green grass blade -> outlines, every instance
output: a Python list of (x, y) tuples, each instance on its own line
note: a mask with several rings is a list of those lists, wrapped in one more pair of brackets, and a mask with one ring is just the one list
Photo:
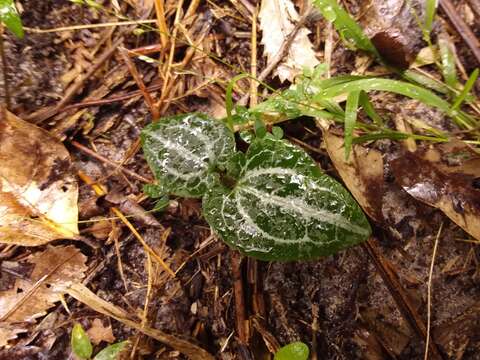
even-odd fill
[(352, 17), (338, 4), (336, 0), (314, 0), (314, 4), (328, 21), (332, 22), (341, 37), (350, 41), (358, 48), (369, 52), (380, 58), (378, 51), (370, 40), (364, 33), (362, 29)]
[(343, 117), (345, 116), (345, 112), (341, 106), (337, 103), (328, 99), (324, 99), (320, 101), (319, 100), (318, 105), (319, 105), (326, 110), (331, 113), (337, 115), (335, 116)]
[(353, 140), (353, 144), (359, 144), (371, 141), (379, 140), (383, 139), (398, 140), (404, 140), (410, 138), (417, 140), (429, 141), (436, 142), (447, 142), (450, 140), (447, 138), (421, 135), (405, 133), (389, 130), (384, 131), (376, 132), (355, 137)]
[(457, 78), (455, 60), (454, 55), (451, 49), (447, 40), (440, 38), (438, 41), (441, 59), (443, 77), (446, 84), (452, 88), (456, 88), (457, 82)]
[(446, 85), (439, 81), (428, 77), (414, 70), (405, 70), (402, 75), (404, 79), (408, 81), (425, 87), (435, 91), (442, 94), (448, 94), (450, 91)]
[(377, 78), (356, 80), (346, 83), (339, 84), (322, 90), (317, 96), (319, 99), (326, 98), (332, 98), (342, 94), (348, 93), (354, 91), (358, 91), (363, 90), (367, 92), (375, 90), (378, 91), (387, 91), (403, 95), (420, 101), (426, 104), (440, 109), (446, 112), (450, 112), (450, 106), (448, 102), (442, 99), (430, 91), (419, 86), (396, 80)]
[(232, 115), (233, 105), (233, 89), (236, 83), (237, 82), (242, 79), (251, 76), (248, 74), (245, 73), (237, 75), (230, 80), (226, 89), (225, 102), (226, 109), (227, 115), (227, 124), (232, 131), (234, 126), (233, 121)]
[(380, 126), (382, 126), (384, 122), (382, 118), (378, 114), (369, 99), (368, 94), (364, 91), (360, 91), (359, 103), (367, 115), (376, 124)]
[(360, 91), (353, 91), (348, 94), (346, 102), (344, 134), (345, 159), (348, 160), (352, 146), (353, 134), (353, 130), (354, 130), (357, 118), (358, 105), (359, 103)]
[(24, 37), (24, 33), (23, 26), (21, 20), (14, 3), (13, 0), (0, 0), (0, 22), (6, 25), (6, 27), (20, 39)]
[(439, 0), (426, 0), (425, 5), (425, 11), (426, 11), (425, 15), (424, 28), (423, 30), (425, 34), (429, 38), (432, 28), (435, 15), (437, 6), (437, 1)]
[(322, 89), (325, 89), (336, 85), (343, 84), (356, 80), (367, 79), (372, 77), (365, 76), (351, 75), (340, 75), (330, 78), (321, 80), (317, 82), (316, 81), (316, 85)]
[(459, 95), (456, 99), (452, 107), (452, 110), (456, 110), (460, 108), (461, 105), (474, 85), (478, 77), (479, 73), (479, 69), (478, 68), (474, 70), (465, 84), (463, 89)]

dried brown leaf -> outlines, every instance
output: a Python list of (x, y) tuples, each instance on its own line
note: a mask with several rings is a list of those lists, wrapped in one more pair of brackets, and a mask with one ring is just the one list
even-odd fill
[(35, 253), (21, 262), (33, 265), (33, 269), (28, 279), (17, 279), (13, 288), (5, 291), (0, 292), (0, 321), (6, 323), (31, 322), (36, 318), (44, 315), (49, 308), (56, 302), (61, 300), (61, 296), (65, 293), (65, 289), (73, 282), (78, 282), (84, 277), (86, 257), (76, 247), (70, 246), (53, 247), (49, 246), (45, 251)]
[(111, 326), (104, 326), (102, 320), (98, 318), (95, 318), (92, 323), (92, 326), (86, 331), (91, 341), (96, 345), (103, 341), (110, 343), (114, 342), (115, 338), (113, 334)]
[(480, 191), (478, 184), (480, 177), (480, 158), (466, 147), (453, 143), (444, 145), (442, 153), (442, 147), (426, 149), (422, 149), (414, 153), (407, 153), (391, 162), (391, 167), (397, 182), (414, 198), (439, 209), (453, 221), (476, 239), (480, 241)]
[(329, 131), (324, 131), (324, 138), (327, 151), (334, 165), (345, 184), (362, 208), (371, 218), (380, 223), (383, 219), (382, 210), (383, 185), (384, 181), (383, 159), (381, 153), (373, 149), (368, 149), (359, 145), (353, 146), (352, 154), (349, 161), (345, 161), (344, 141), (343, 137), (335, 135)]
[(71, 161), (68, 152), (64, 146), (46, 131), (21, 119), (8, 112), (6, 119), (0, 119), (0, 242), (28, 246), (42, 245), (56, 239), (66, 238), (75, 239), (78, 233), (77, 223), (78, 219), (77, 199), (78, 195), (78, 185), (70, 170)]
[(26, 331), (26, 330), (16, 326), (8, 324), (2, 323), (0, 321), (0, 349), (6, 346), (10, 340), (12, 340), (16, 338), (18, 334)]
[[(286, 40), (295, 27), (294, 23), (299, 20), (299, 15), (295, 9), (293, 3), (289, 0), (263, 0), (260, 12), (259, 11), (260, 27), (262, 31), (262, 43), (264, 46), (264, 52), (268, 59), (268, 64), (272, 62)], [(275, 71), (275, 75), (278, 75), (281, 81), (289, 80), (292, 81), (296, 75), (302, 72), (304, 68), (312, 68), (319, 64), (318, 60), (315, 56), (313, 49), (313, 45), (308, 37), (309, 31), (306, 27), (301, 27), (298, 31), (290, 47), (286, 57)]]

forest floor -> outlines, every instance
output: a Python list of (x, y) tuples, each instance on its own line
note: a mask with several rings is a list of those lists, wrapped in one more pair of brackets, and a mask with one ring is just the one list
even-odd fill
[[(76, 240), (61, 238), (34, 246), (0, 239), (0, 297), (0, 359), (73, 359), (69, 340), (73, 324), (80, 323), (94, 342), (94, 353), (113, 342), (130, 340), (122, 359), (183, 359), (200, 347), (217, 359), (270, 359), (280, 347), (297, 340), (308, 344), (311, 359), (424, 359), (428, 338), (430, 359), (480, 359), (480, 273), (478, 244), (480, 231), (480, 163), (472, 134), (458, 127), (447, 115), (414, 99), (379, 91), (371, 92), (371, 101), (389, 128), (405, 132), (422, 131), (415, 119), (449, 135), (451, 141), (441, 143), (408, 139), (380, 139), (353, 146), (354, 165), (342, 161), (331, 144), (343, 137), (343, 125), (332, 125), (326, 132), (313, 117), (304, 116), (279, 123), (285, 138), (307, 151), (329, 175), (344, 183), (367, 213), (374, 232), (368, 243), (310, 262), (264, 262), (241, 256), (216, 237), (202, 216), (201, 200), (172, 197), (164, 211), (154, 211), (155, 202), (144, 195), (141, 188), (154, 179), (139, 145), (139, 132), (153, 120), (166, 116), (198, 111), (219, 119), (225, 115), (225, 95), (230, 80), (241, 73), (263, 74), (273, 56), (266, 51), (275, 34), (258, 14), (261, 5), (247, 0), (216, 1), (144, 0), (81, 2), (62, 0), (24, 0), (17, 2), (26, 34), (21, 40), (4, 30), (5, 66), (0, 92), (10, 114), (42, 128), (66, 147), (70, 158), (66, 164), (44, 161), (46, 143), (35, 139), (35, 130), (12, 141), (28, 156), (15, 166), (46, 171), (50, 183), (58, 173), (69, 172), (78, 188), (78, 226), (80, 235)], [(409, 8), (419, 2), (398, 0), (386, 2), (349, 0), (341, 2), (363, 27), (374, 34), (383, 56), (401, 67), (410, 66), (420, 50), (429, 50)], [(347, 74), (389, 76), (386, 68), (364, 52), (345, 45), (335, 28), (316, 12), (304, 17), (309, 8), (306, 0), (293, 2), (308, 31), (307, 44), (319, 63), (328, 64), (328, 76)], [(465, 83), (479, 61), (447, 11), (446, 5), (454, 6), (456, 18), (475, 34), (480, 35), (479, 1), (441, 1), (433, 26), (433, 39), (445, 38), (454, 51), (460, 83)], [(272, 89), (287, 89), (296, 73), (287, 71), (283, 82), (277, 68), (289, 58), (288, 39), (285, 35), (283, 57), (262, 79), (270, 88), (244, 77), (235, 83), (232, 99), (253, 105), (269, 97)], [(48, 278), (83, 282), (75, 297), (72, 289), (60, 297), (52, 295), (37, 271), (44, 266)], [(434, 59), (414, 69), (433, 78), (442, 78)], [(0, 133), (0, 161), (5, 154), (6, 132)], [(159, 263), (160, 257), (176, 273), (173, 277)], [(381, 14), (370, 14), (373, 4), (380, 4)], [(475, 114), (476, 97), (465, 111)], [(413, 183), (420, 184), (420, 195), (412, 193)], [(85, 287), (98, 297), (93, 299), (84, 291)], [(280, 12), (271, 14), (273, 24)], [(68, 270), (64, 264), (75, 258)], [(283, 6), (291, 0), (277, 0)]]

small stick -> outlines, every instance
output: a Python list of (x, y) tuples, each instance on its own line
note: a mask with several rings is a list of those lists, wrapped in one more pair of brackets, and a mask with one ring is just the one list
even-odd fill
[(131, 59), (128, 55), (128, 50), (122, 47), (119, 50), (119, 51), (123, 59), (142, 94), (150, 110), (152, 117), (156, 120), (159, 116), (158, 109), (155, 105), (153, 100), (140, 75), (138, 72), (136, 67)]
[(147, 183), (152, 183), (153, 181), (152, 179), (148, 179), (110, 160), (99, 154), (79, 143), (75, 141), (71, 141), (71, 143), (74, 147), (88, 155), (112, 167), (116, 168), (116, 170), (120, 170), (126, 174), (142, 182)]
[(159, 255), (148, 245), (140, 234), (131, 223), (123, 214), (122, 212), (115, 207), (111, 207), (111, 211), (117, 216), (118, 216), (123, 223), (127, 226), (132, 233), (142, 245), (144, 248), (166, 271), (169, 274), (175, 279), (175, 274)]
[(0, 55), (2, 63), (3, 77), (3, 81), (5, 96), (5, 107), (2, 106), (2, 110), (5, 120), (6, 118), (6, 110), (11, 108), (10, 95), (9, 89), (8, 72), (7, 63), (4, 48), (3, 33), (4, 35), (4, 25), (0, 23)]
[[(130, 92), (123, 95), (115, 96), (109, 97), (111, 98), (102, 99), (88, 100), (66, 106), (62, 111), (67, 111), (73, 109), (92, 106), (98, 106), (126, 100), (142, 95), (142, 93), (139, 89), (134, 91)], [(158, 90), (164, 85), (158, 84), (146, 88), (147, 92)]]
[(470, 28), (461, 17), (455, 7), (450, 0), (440, 0), (440, 5), (459, 34), (464, 40), (476, 58), (479, 65), (480, 63), (480, 42)]
[(117, 48), (124, 41), (123, 36), (120, 36), (109, 49), (105, 50), (96, 63), (91, 66), (88, 71), (75, 82), (69, 88), (66, 92), (66, 94), (59, 103), (51, 107), (46, 108), (32, 114), (26, 117), (26, 120), (30, 120), (36, 124), (40, 123), (50, 118), (59, 113), (62, 108), (69, 103), (72, 99), (82, 87), (85, 81), (97, 72), (100, 68), (115, 52)]
[(258, 83), (255, 79), (257, 74), (257, 24), (258, 8), (255, 8), (252, 18), (251, 43), (251, 63), (250, 68), (251, 68), (250, 91), (250, 107), (253, 107), (257, 105), (257, 93)]
[(243, 284), (243, 279), (241, 267), (242, 263), (242, 257), (236, 250), (231, 253), (231, 264), (233, 279), (233, 287), (235, 302), (235, 312), (236, 326), (239, 339), (240, 343), (247, 345), (248, 341), (246, 313), (245, 304)]
[(154, 0), (155, 7), (157, 20), (156, 19), (157, 24), (160, 34), (160, 38), (162, 46), (162, 48), (166, 48), (168, 41), (169, 31), (166, 23), (164, 7), (164, 1), (162, 0)]
[(87, 24), (77, 25), (62, 27), (47, 29), (32, 28), (28, 27), (23, 27), (26, 32), (43, 34), (44, 33), (53, 33), (76, 30), (89, 29), (99, 28), (106, 27), (111, 27), (131, 25), (135, 25), (155, 23), (155, 20), (130, 20), (132, 21), (112, 22), (93, 24)]
[(435, 241), (432, 255), (430, 268), (428, 281), (427, 286), (427, 335), (425, 345), (425, 351), (424, 360), (428, 360), (429, 346), (431, 326), (431, 295), (432, 281), (434, 265), (438, 245), (443, 226), (443, 222), (442, 222), (437, 233)]

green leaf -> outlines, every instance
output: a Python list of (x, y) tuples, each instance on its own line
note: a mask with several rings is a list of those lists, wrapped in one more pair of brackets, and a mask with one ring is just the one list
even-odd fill
[(230, 80), (226, 89), (225, 101), (227, 116), (227, 122), (230, 129), (233, 130), (233, 127), (234, 123), (232, 115), (233, 105), (233, 89), (235, 85), (238, 81), (251, 75), (244, 73), (236, 76)]
[(217, 180), (215, 172), (216, 168), (223, 168), (229, 157), (235, 152), (235, 145), (233, 133), (222, 123), (202, 114), (194, 113), (164, 118), (147, 126), (142, 132), (141, 138), (145, 157), (157, 180), (163, 192), (186, 197), (201, 197)]
[(364, 33), (362, 29), (352, 17), (341, 7), (339, 5), (336, 0), (314, 0), (314, 5), (316, 5), (322, 14), (328, 21), (332, 22), (342, 38), (352, 42), (358, 48), (369, 52), (380, 58), (378, 51), (370, 40)]
[(438, 0), (426, 0), (425, 7), (425, 21), (423, 26), (423, 30), (425, 34), (425, 35), (429, 37), (431, 32), (436, 10)]
[(82, 359), (88, 359), (91, 357), (93, 349), (90, 341), (86, 333), (83, 328), (79, 323), (75, 323), (71, 335), (71, 344), (73, 353), (78, 357)]
[(440, 81), (426, 76), (414, 70), (407, 70), (403, 72), (402, 77), (408, 81), (418, 84), (422, 86), (433, 90), (439, 93), (444, 94), (449, 94), (449, 88), (445, 84)]
[(0, 0), (0, 21), (5, 24), (7, 28), (19, 38), (24, 38), (24, 33), (23, 26), (19, 15), (15, 6), (13, 0)]
[(160, 212), (166, 209), (168, 206), (170, 202), (169, 196), (167, 195), (161, 195), (163, 196), (159, 197), (155, 204), (154, 208), (151, 210), (154, 212)]
[(246, 255), (265, 260), (278, 260), (282, 261), (311, 259), (332, 254), (368, 239), (371, 231), (367, 219), (351, 195), (337, 182), (323, 173), (314, 161), (304, 151), (285, 141), (276, 139), (272, 135), (262, 139), (256, 138), (246, 153), (244, 164), (235, 185), (213, 188), (208, 191), (203, 199), (203, 212), (206, 219), (217, 234), (232, 247), (237, 249)]
[(349, 92), (346, 103), (344, 136), (345, 154), (345, 159), (348, 160), (351, 149), (353, 136), (353, 131), (355, 127), (357, 117), (358, 103), (359, 103), (360, 91), (354, 91), (350, 93)]
[(272, 135), (277, 139), (282, 139), (284, 135), (284, 132), (282, 128), (277, 126), (274, 126), (272, 129)]
[(455, 100), (454, 105), (453, 103), (452, 110), (454, 110), (459, 109), (461, 105), (474, 85), (478, 77), (479, 73), (479, 69), (477, 67), (472, 73), (467, 81), (464, 86), (464, 87), (459, 95)]
[(448, 40), (444, 38), (439, 38), (438, 43), (440, 52), (442, 67), (443, 78), (444, 78), (446, 84), (452, 88), (456, 88), (457, 82), (456, 66), (453, 52), (450, 47)]
[(264, 122), (260, 119), (257, 118), (255, 121), (254, 126), (256, 137), (263, 138), (267, 133), (267, 131)]
[(116, 360), (125, 347), (128, 343), (128, 341), (125, 341), (117, 343), (108, 346), (99, 352), (94, 358), (94, 360)]
[(374, 107), (370, 101), (368, 95), (365, 91), (361, 90), (360, 95), (359, 102), (366, 114), (372, 119), (374, 123), (380, 126), (382, 126), (384, 122), (380, 115), (379, 116)]
[(305, 343), (301, 342), (293, 342), (279, 349), (279, 351), (274, 355), (274, 360), (307, 360), (309, 356), (309, 348)]
[(376, 78), (370, 78), (366, 79), (361, 79), (335, 85), (322, 90), (313, 99), (318, 100), (325, 98), (333, 98), (339, 95), (361, 90), (367, 92), (375, 90), (380, 91), (387, 91), (403, 95), (422, 102), (427, 105), (438, 108), (455, 119), (459, 124), (465, 127), (471, 127), (470, 120), (462, 113), (450, 108), (450, 104), (429, 90), (422, 87), (401, 81), (388, 79)]

